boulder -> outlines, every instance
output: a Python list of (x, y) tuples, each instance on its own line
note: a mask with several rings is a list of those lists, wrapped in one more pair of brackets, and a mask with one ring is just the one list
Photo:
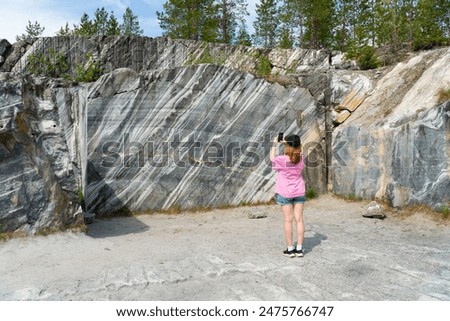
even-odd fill
[(5, 60), (6, 56), (6, 55), (8, 51), (11, 47), (11, 44), (5, 39), (0, 39), (0, 68)]
[(268, 213), (261, 211), (261, 209), (256, 208), (249, 211), (248, 212), (248, 218), (251, 219), (259, 219), (266, 218)]
[(384, 208), (375, 201), (372, 201), (367, 208), (365, 212), (362, 216), (368, 218), (384, 219), (386, 216)]

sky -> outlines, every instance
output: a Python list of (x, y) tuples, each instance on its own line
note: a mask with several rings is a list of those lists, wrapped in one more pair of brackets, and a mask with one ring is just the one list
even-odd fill
[[(131, 8), (134, 14), (138, 16), (140, 22), (140, 26), (144, 31), (144, 36), (155, 37), (162, 35), (162, 31), (159, 26), (159, 22), (156, 16), (157, 11), (163, 11), (163, 5), (167, 0), (1, 0), (0, 10), (3, 18), (0, 21), (0, 39), (7, 39), (12, 45), (16, 40), (16, 36), (25, 33), (25, 28), (30, 20), (33, 24), (36, 20), (41, 26), (45, 28), (43, 36), (54, 36), (57, 31), (68, 22), (70, 27), (73, 28), (73, 24), (79, 24), (81, 17), (85, 11), (92, 19), (96, 9), (104, 7), (108, 13), (113, 12), (117, 19), (121, 22), (123, 13), (127, 7)], [(255, 10), (255, 5), (260, 0), (247, 0), (248, 6), (248, 10), (251, 14), (247, 21), (247, 26), (251, 34), (253, 32), (252, 23)]]

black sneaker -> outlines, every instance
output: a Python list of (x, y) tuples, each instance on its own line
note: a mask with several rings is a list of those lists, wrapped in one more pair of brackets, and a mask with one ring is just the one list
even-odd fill
[(285, 249), (287, 250), (283, 251), (283, 255), (287, 256), (291, 258), (294, 258), (296, 256), (295, 251), (295, 249), (291, 250)]
[(297, 257), (303, 257), (303, 251), (301, 250), (294, 249), (294, 252)]

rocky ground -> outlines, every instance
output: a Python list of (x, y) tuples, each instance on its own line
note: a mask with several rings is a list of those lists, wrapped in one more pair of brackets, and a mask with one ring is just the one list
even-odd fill
[[(280, 209), (276, 205), (215, 210), (202, 213), (185, 213), (177, 215), (156, 214), (96, 221), (89, 226), (87, 234), (69, 232), (37, 237), (19, 238), (0, 243), (0, 300), (450, 300), (450, 224), (445, 221), (438, 221), (425, 212), (411, 213), (388, 212), (385, 220), (363, 218), (368, 202), (351, 202), (326, 195), (307, 203), (305, 214), (306, 230), (305, 257), (292, 259), (284, 257), (281, 253), (284, 247)], [(249, 219), (249, 214), (267, 214), (265, 218)]]

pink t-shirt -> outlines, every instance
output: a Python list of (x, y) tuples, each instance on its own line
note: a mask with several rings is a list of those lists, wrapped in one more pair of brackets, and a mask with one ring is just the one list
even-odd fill
[(275, 193), (279, 194), (284, 197), (291, 198), (305, 195), (305, 184), (303, 179), (302, 174), (304, 167), (304, 156), (302, 153), (300, 162), (296, 164), (291, 163), (288, 156), (284, 155), (276, 156), (272, 162), (272, 167), (277, 173), (275, 188)]

